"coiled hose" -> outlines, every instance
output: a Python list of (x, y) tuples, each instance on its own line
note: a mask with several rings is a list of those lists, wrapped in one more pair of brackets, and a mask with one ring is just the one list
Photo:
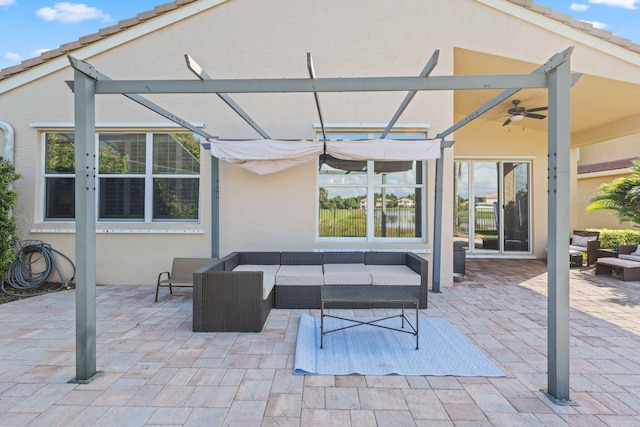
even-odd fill
[[(15, 290), (23, 291), (34, 289), (43, 284), (55, 272), (61, 281), (59, 287), (42, 292), (28, 292), (29, 296), (40, 295), (57, 291), (69, 285), (75, 277), (76, 272), (76, 268), (74, 264), (68, 257), (42, 241), (24, 241), (20, 243), (20, 249), (17, 257), (10, 266), (4, 281), (2, 281), (2, 291), (13, 296), (23, 296), (27, 293), (14, 292), (4, 286), (8, 283)], [(59, 255), (71, 265), (73, 273), (71, 277), (67, 280), (64, 279), (60, 270), (55, 254)]]

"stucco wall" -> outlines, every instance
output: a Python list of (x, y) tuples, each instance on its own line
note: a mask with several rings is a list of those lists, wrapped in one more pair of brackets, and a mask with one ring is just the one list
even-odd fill
[[(569, 40), (479, 3), (467, 0), (427, 0), (325, 1), (275, 0), (267, 2), (233, 0), (160, 30), (87, 58), (97, 69), (115, 79), (195, 79), (185, 66), (182, 54), (191, 54), (213, 78), (307, 77), (306, 52), (312, 52), (317, 77), (382, 76), (417, 75), (436, 48), (440, 50), (440, 59), (433, 76), (454, 74), (454, 46), (539, 63), (572, 44)], [(220, 254), (234, 250), (395, 249), (430, 251), (433, 247), (433, 204), (434, 162), (429, 162), (427, 186), (428, 235), (425, 243), (327, 244), (316, 239), (316, 164), (312, 162), (275, 175), (257, 176), (221, 161), (220, 168)], [(32, 128), (31, 123), (71, 123), (73, 119), (73, 96), (63, 81), (73, 79), (73, 71), (68, 68), (0, 95), (0, 118), (16, 128), (16, 164), (23, 177), (16, 186), (21, 195), (17, 210), (19, 231), (23, 239), (43, 239), (74, 258), (74, 240), (70, 224), (41, 221), (42, 167), (41, 133), (48, 127)], [(173, 256), (207, 256), (211, 253), (210, 194), (210, 164), (205, 151), (201, 169), (201, 222), (197, 224), (170, 224), (173, 234), (164, 234), (167, 224), (98, 224), (99, 231), (129, 228), (145, 232), (99, 234), (97, 276), (100, 283), (153, 284), (158, 272), (168, 269)], [(479, 120), (448, 138), (456, 140), (455, 156), (472, 157), (529, 158), (533, 161), (534, 254), (542, 257), (546, 244), (546, 134)], [(237, 94), (232, 96), (273, 138), (312, 138), (318, 118), (312, 94)], [(224, 138), (255, 138), (259, 136), (213, 94), (148, 96), (154, 101), (187, 121), (205, 123), (205, 131)], [(320, 94), (325, 123), (387, 123), (406, 94), (402, 93)], [(430, 137), (454, 124), (452, 91), (419, 92), (399, 121), (431, 124)], [(163, 123), (159, 116), (120, 96), (98, 96), (96, 111), (98, 123)], [(598, 53), (589, 46), (578, 45), (572, 59), (573, 69), (638, 80), (635, 68)], [(442, 250), (446, 261), (452, 250), (452, 150), (448, 150), (446, 159)], [(442, 284), (452, 283), (452, 262), (442, 266)]]

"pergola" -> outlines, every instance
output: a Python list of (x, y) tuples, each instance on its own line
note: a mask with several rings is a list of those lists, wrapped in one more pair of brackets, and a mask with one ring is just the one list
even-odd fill
[[(440, 141), (440, 156), (436, 161), (433, 261), (433, 292), (440, 292), (443, 190), (444, 165), (443, 156), (445, 148), (451, 147), (454, 142), (444, 140), (454, 132), (522, 89), (537, 88), (548, 89), (548, 356), (548, 396), (557, 404), (571, 404), (569, 386), (569, 242), (567, 238), (569, 227), (570, 141), (570, 89), (581, 75), (570, 73), (570, 60), (573, 46), (556, 54), (530, 74), (473, 75), (455, 76), (429, 76), (439, 60), (437, 50), (417, 77), (316, 78), (311, 55), (306, 55), (310, 78), (268, 79), (213, 79), (190, 57), (186, 56), (187, 66), (199, 79), (195, 80), (112, 80), (87, 63), (69, 56), (74, 72), (75, 134), (76, 265), (76, 376), (72, 382), (87, 383), (101, 373), (96, 370), (96, 187), (95, 107), (96, 95), (121, 94), (214, 143), (215, 137), (144, 98), (139, 94), (216, 94), (262, 136), (266, 139), (270, 136), (230, 97), (229, 93), (313, 93), (323, 133), (326, 138), (319, 96), (323, 92), (358, 92), (403, 91), (408, 92), (381, 137), (386, 137), (417, 91), (458, 90), (505, 90), (500, 94), (449, 128), (437, 134), (436, 139)], [(212, 161), (212, 240), (212, 256), (218, 256), (219, 225), (217, 189), (218, 163), (215, 157)]]

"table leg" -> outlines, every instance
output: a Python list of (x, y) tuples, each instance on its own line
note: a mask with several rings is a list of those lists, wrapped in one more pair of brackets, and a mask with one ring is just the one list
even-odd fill
[(416, 303), (416, 312), (415, 310), (416, 316), (416, 350), (419, 350), (419, 310), (418, 303)]
[(320, 345), (320, 349), (323, 349), (323, 342), (324, 330), (323, 326), (324, 316), (324, 307), (325, 303), (323, 301), (321, 304), (321, 328)]

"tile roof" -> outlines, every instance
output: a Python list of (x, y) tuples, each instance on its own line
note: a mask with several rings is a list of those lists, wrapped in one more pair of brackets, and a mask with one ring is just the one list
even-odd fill
[[(16, 65), (0, 70), (0, 80), (4, 79), (63, 55), (103, 39), (171, 11), (199, 0), (177, 0), (159, 5), (151, 10), (139, 13), (136, 17), (123, 20), (112, 26), (102, 28), (98, 32), (81, 37), (77, 40), (62, 45), (58, 48), (43, 53), (39, 56), (26, 60)], [(640, 53), (640, 44), (634, 43), (629, 39), (616, 36), (611, 32), (593, 27), (591, 24), (575, 19), (569, 15), (556, 12), (551, 8), (537, 4), (532, 0), (505, 0), (565, 24), (576, 29), (635, 52)]]
[(583, 174), (616, 170), (622, 170), (630, 168), (633, 166), (634, 160), (637, 158), (633, 157), (635, 158), (630, 158), (611, 161), (584, 165), (579, 165), (577, 170), (578, 174)]

